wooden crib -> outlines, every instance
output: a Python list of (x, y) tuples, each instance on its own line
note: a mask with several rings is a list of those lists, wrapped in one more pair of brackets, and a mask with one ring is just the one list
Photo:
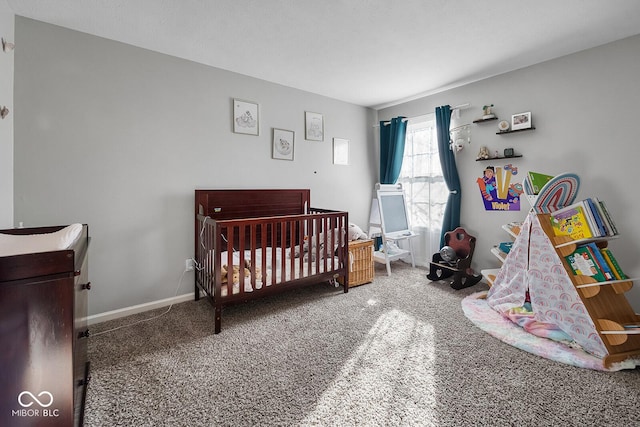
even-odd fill
[(310, 208), (310, 189), (264, 189), (260, 190), (242, 189), (238, 190), (195, 190), (195, 300), (204, 293), (215, 308), (215, 333), (220, 333), (222, 308), (228, 305), (247, 301), (296, 287), (329, 281), (337, 285), (339, 278), (345, 293), (348, 292), (348, 250), (347, 246), (348, 212)]

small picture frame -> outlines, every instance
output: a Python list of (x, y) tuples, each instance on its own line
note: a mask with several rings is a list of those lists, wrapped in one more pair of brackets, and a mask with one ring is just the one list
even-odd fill
[(272, 157), (273, 159), (288, 160), (292, 161), (294, 157), (294, 143), (295, 131), (273, 128)]
[(531, 112), (523, 112), (525, 113), (520, 113), (512, 115), (511, 126), (512, 131), (531, 128), (532, 124)]
[(340, 138), (333, 138), (333, 164), (338, 165), (349, 165), (349, 140)]
[(313, 141), (324, 141), (324, 126), (323, 115), (319, 113), (309, 112), (305, 112), (305, 139)]
[(233, 99), (233, 133), (255, 135), (259, 135), (259, 104), (254, 102), (237, 99)]

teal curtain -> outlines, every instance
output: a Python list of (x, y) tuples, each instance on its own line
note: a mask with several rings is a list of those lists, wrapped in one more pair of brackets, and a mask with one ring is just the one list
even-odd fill
[(460, 226), (461, 192), (461, 188), (460, 181), (456, 165), (454, 153), (450, 148), (450, 133), (451, 109), (449, 105), (437, 107), (435, 111), (438, 147), (441, 165), (445, 182), (449, 190), (449, 194), (444, 214), (440, 243), (440, 247), (444, 247), (444, 236), (446, 232), (451, 231)]
[(402, 165), (403, 159), (407, 124), (404, 117), (392, 118), (389, 122), (380, 122), (380, 184), (395, 184), (399, 176)]

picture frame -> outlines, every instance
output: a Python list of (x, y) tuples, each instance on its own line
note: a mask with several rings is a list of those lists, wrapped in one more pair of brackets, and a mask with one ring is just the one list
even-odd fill
[(349, 165), (349, 140), (341, 138), (333, 138), (333, 164), (338, 165)]
[(272, 151), (272, 159), (287, 160), (293, 161), (294, 157), (295, 131), (273, 128)]
[(259, 104), (254, 102), (233, 98), (233, 112), (232, 116), (233, 124), (233, 132), (238, 134), (259, 135)]
[(525, 112), (512, 115), (511, 124), (511, 131), (532, 128), (532, 123), (531, 112)]
[(305, 111), (305, 139), (312, 141), (324, 141), (324, 122), (323, 115), (319, 113)]

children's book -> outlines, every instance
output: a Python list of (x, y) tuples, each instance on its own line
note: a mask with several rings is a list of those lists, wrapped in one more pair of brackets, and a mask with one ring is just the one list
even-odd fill
[(577, 275), (582, 275), (589, 276), (599, 282), (602, 282), (607, 280), (600, 270), (595, 260), (586, 246), (578, 246), (574, 253), (566, 257), (565, 258), (571, 267), (574, 274)]
[(551, 223), (555, 236), (569, 236), (574, 240), (590, 238), (594, 236), (589, 225), (585, 208), (582, 202), (578, 202), (562, 209), (556, 211), (551, 214)]
[(503, 242), (499, 244), (499, 250), (503, 252), (504, 253), (508, 254), (512, 248), (513, 242)]
[(613, 233), (613, 235), (618, 235), (618, 231), (616, 226), (608, 210), (604, 201), (599, 201), (600, 207), (601, 207), (604, 214), (607, 219), (608, 223), (610, 224), (611, 230)]
[(624, 280), (629, 279), (623, 272), (618, 263), (616, 259), (608, 248), (601, 248), (600, 251), (612, 270), (614, 275), (617, 280)]
[(605, 215), (599, 200), (597, 197), (590, 198), (593, 202), (595, 208), (598, 212), (603, 224), (604, 232), (605, 232), (604, 236), (612, 236), (614, 235), (610, 224), (606, 216)]
[(597, 232), (595, 233), (596, 237), (607, 236), (603, 221), (598, 210), (595, 205), (594, 200), (588, 197), (585, 201), (586, 205), (590, 208), (591, 215), (594, 220), (596, 227)]
[(605, 277), (606, 280), (614, 280), (615, 277), (611, 269), (601, 253), (600, 249), (595, 243), (591, 242), (586, 245), (599, 268), (602, 273)]
[(536, 172), (530, 171), (529, 170), (528, 175), (529, 181), (534, 194), (537, 195), (545, 184), (551, 180), (553, 176)]

